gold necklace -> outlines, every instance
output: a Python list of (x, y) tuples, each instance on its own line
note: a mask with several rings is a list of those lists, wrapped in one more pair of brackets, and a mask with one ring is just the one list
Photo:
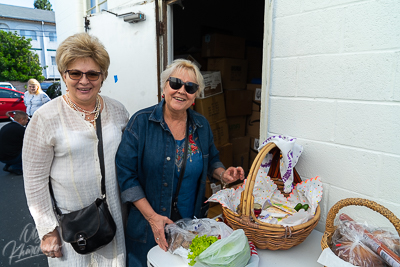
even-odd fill
[[(78, 112), (84, 113), (85, 117), (83, 118), (87, 121), (88, 121), (93, 124), (98, 117), (101, 109), (101, 103), (99, 95), (97, 95), (96, 100), (96, 104), (94, 109), (92, 110), (94, 111), (88, 111), (82, 108), (77, 105), (70, 99), (69, 94), (70, 93), (65, 94), (66, 97), (64, 98), (69, 106), (73, 109)], [(94, 118), (91, 120), (90, 121), (90, 117), (93, 113), (94, 114)]]

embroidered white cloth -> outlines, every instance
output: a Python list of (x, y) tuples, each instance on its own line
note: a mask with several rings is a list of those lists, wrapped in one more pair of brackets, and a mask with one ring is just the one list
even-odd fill
[[(258, 151), (267, 144), (272, 142), (281, 150), (282, 156), (282, 160), (280, 166), (280, 170), (283, 182), (284, 182), (284, 192), (287, 193), (291, 192), (293, 188), (293, 169), (297, 163), (300, 156), (303, 150), (302, 146), (295, 143), (297, 139), (289, 136), (279, 135), (273, 135), (265, 140), (259, 147)], [(266, 165), (261, 165), (266, 168), (267, 173), (271, 165), (272, 159), (272, 154), (269, 153), (266, 158)]]
[[(101, 196), (101, 174), (97, 148), (98, 141), (95, 129), (90, 123), (84, 120), (83, 116), (68, 106), (62, 97), (58, 97), (36, 111), (26, 130), (23, 147), (23, 163), (25, 191), (30, 212), (35, 222), (40, 239), (46, 234), (54, 230), (58, 225), (52, 206), (48, 183), (50, 175), (57, 205), (64, 214), (81, 209), (91, 204), (97, 197)], [(63, 258), (48, 258), (49, 266), (126, 266), (124, 234), (121, 211), (120, 194), (116, 178), (115, 161), (115, 155), (122, 136), (122, 132), (126, 125), (129, 118), (129, 114), (122, 104), (110, 98), (102, 96), (105, 104), (101, 114), (105, 170), (105, 178), (107, 201), (112, 215), (117, 225), (117, 231), (115, 237), (111, 243), (97, 251), (88, 255), (77, 254), (67, 242), (62, 244)]]

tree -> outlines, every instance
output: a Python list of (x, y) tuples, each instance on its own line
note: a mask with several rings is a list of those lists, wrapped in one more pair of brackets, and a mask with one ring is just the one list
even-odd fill
[(35, 8), (37, 9), (48, 10), (53, 11), (51, 3), (47, 0), (35, 0), (34, 5)]
[(42, 68), (40, 64), (38, 55), (29, 50), (31, 49), (30, 39), (26, 39), (25, 37), (21, 37), (16, 33), (8, 32), (0, 30), (0, 81), (14, 81), (27, 82), (30, 78), (34, 78), (42, 82), (45, 78), (42, 74)]

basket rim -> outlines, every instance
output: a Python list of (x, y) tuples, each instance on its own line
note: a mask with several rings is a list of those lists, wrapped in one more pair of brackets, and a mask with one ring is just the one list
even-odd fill
[(347, 206), (363, 206), (368, 208), (382, 215), (388, 219), (392, 224), (395, 228), (400, 237), (400, 219), (393, 213), (390, 210), (374, 201), (362, 198), (346, 198), (339, 201), (332, 206), (329, 211), (327, 215), (326, 224), (325, 230), (321, 240), (321, 246), (322, 250), (329, 248), (328, 240), (333, 234), (336, 228), (334, 225), (334, 220), (339, 211), (343, 208)]

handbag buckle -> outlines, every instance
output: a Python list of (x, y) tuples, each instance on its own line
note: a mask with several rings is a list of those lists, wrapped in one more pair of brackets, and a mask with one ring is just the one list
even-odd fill
[(86, 246), (86, 238), (81, 234), (79, 234), (79, 237), (77, 241), (78, 246), (80, 250), (84, 250)]

